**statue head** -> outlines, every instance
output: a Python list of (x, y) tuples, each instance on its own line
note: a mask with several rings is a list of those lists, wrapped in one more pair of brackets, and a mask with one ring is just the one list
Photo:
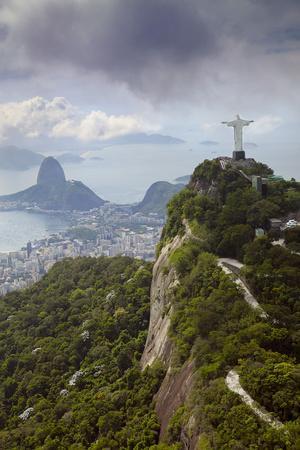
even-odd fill
[(236, 116), (236, 117), (239, 121), (240, 119), (240, 117), (238, 113)]

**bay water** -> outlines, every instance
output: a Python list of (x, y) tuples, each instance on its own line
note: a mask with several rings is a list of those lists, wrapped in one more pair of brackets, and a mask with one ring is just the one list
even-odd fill
[[(175, 178), (192, 173), (194, 168), (206, 158), (211, 159), (219, 155), (231, 155), (231, 151), (220, 147), (204, 146), (199, 144), (191, 146), (187, 143), (172, 145), (127, 145), (107, 147), (91, 152), (81, 151), (86, 157), (83, 163), (63, 165), (67, 179), (75, 179), (83, 182), (102, 198), (117, 203), (132, 203), (141, 201), (147, 189), (152, 183), (162, 180), (173, 182)], [(25, 245), (28, 240), (37, 239), (54, 232), (67, 228), (67, 224), (61, 217), (42, 214), (31, 214), (20, 211), (0, 212), (0, 251), (14, 251)], [(247, 150), (247, 156), (266, 163), (274, 169), (276, 173), (287, 178), (293, 177), (299, 180), (300, 176), (299, 146), (295, 144), (286, 146), (281, 152), (281, 144), (276, 149), (273, 144)], [(6, 171), (0, 170), (0, 195), (16, 192), (35, 184), (38, 171), (38, 167), (22, 172)]]

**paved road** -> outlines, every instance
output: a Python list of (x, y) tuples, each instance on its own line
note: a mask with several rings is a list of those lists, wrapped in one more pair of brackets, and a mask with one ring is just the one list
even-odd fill
[(232, 266), (233, 266), (240, 270), (244, 265), (237, 260), (232, 258), (219, 258), (220, 265), (221, 264), (226, 263), (231, 265)]
[[(244, 403), (249, 406), (254, 413), (262, 420), (267, 423), (273, 428), (278, 429), (285, 425), (273, 416), (269, 412), (265, 412), (241, 386), (238, 373), (234, 370), (230, 370), (227, 375), (225, 381), (228, 388), (233, 392), (239, 395)], [(260, 317), (267, 318), (267, 314), (249, 290), (241, 278), (239, 278), (237, 274), (230, 269), (230, 266), (234, 267), (239, 270), (243, 268), (244, 265), (235, 259), (231, 258), (219, 258), (218, 264), (226, 274), (233, 276), (236, 284), (240, 287), (243, 292), (245, 300), (249, 306), (259, 312)], [(195, 236), (194, 236), (187, 220), (184, 218), (183, 223), (185, 227), (185, 237), (197, 240), (202, 240)]]
[(245, 300), (249, 306), (259, 312), (260, 317), (265, 318), (269, 317), (264, 310), (253, 295), (251, 293), (241, 278), (239, 278), (237, 274), (232, 271), (226, 264), (233, 266), (240, 270), (243, 266), (243, 264), (236, 260), (231, 258), (219, 258), (218, 264), (226, 274), (234, 276), (234, 280), (237, 285), (242, 289), (244, 296)]
[[(277, 245), (282, 247), (286, 249), (286, 250), (290, 250), (286, 247), (284, 239), (280, 239), (276, 241), (273, 241), (271, 242), (273, 246), (276, 246)], [(300, 255), (300, 252), (296, 252), (292, 250), (289, 251), (293, 254)]]
[(240, 383), (238, 373), (234, 370), (230, 370), (227, 375), (225, 382), (228, 388), (233, 392), (239, 395), (244, 403), (249, 406), (254, 413), (261, 419), (268, 424), (274, 428), (278, 429), (282, 427), (284, 424), (272, 416), (269, 412), (264, 412), (261, 406), (258, 405), (254, 400), (242, 387)]
[[(226, 274), (230, 275), (234, 275), (234, 280), (236, 284), (240, 286), (244, 294), (244, 298), (251, 308), (256, 309), (259, 313), (260, 317), (265, 318), (269, 317), (266, 313), (255, 298), (251, 293), (245, 284), (228, 266), (232, 266), (240, 270), (244, 265), (235, 259), (231, 258), (219, 258), (218, 264)], [(193, 239), (201, 242), (201, 239), (193, 234), (187, 219), (183, 219), (183, 224), (185, 228), (185, 236), (189, 239)]]

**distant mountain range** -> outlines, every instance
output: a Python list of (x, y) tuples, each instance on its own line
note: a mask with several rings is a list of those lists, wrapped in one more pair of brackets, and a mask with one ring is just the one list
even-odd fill
[(181, 183), (185, 184), (185, 185), (189, 183), (191, 176), (192, 175), (184, 175), (179, 177), (174, 180), (177, 183)]
[[(6, 146), (0, 147), (0, 170), (24, 171), (36, 166), (39, 166), (45, 157), (45, 156), (37, 152), (21, 148), (14, 146), (10, 145)], [(58, 155), (56, 159), (63, 164), (77, 164), (83, 162), (84, 158), (75, 153), (69, 152)]]
[(22, 171), (40, 165), (44, 158), (42, 154), (38, 153), (28, 150), (9, 145), (0, 147), (0, 170), (18, 170)]
[(176, 144), (185, 143), (185, 141), (181, 139), (172, 136), (159, 134), (153, 134), (140, 133), (136, 134), (133, 134), (122, 136), (118, 138), (112, 139), (104, 143), (109, 146), (110, 145), (119, 145), (140, 144), (153, 144), (157, 145)]
[[(0, 202), (15, 202), (21, 204), (35, 205), (42, 209), (51, 210), (88, 210), (102, 205), (106, 202), (99, 197), (80, 181), (67, 181), (60, 163), (75, 164), (82, 163), (85, 159), (77, 153), (68, 152), (58, 155), (56, 159), (52, 157), (45, 157), (39, 153), (13, 146), (2, 146), (0, 150), (0, 170), (23, 171), (41, 164), (37, 179), (37, 184), (14, 194), (0, 196)], [(159, 181), (150, 186), (141, 202), (133, 208), (135, 212), (150, 213), (156, 213), (161, 216), (166, 215), (166, 206), (171, 197), (180, 190), (188, 183), (190, 176), (176, 178), (176, 185), (165, 181)], [(110, 142), (111, 145), (139, 144), (176, 144), (185, 142), (174, 137), (157, 134), (147, 135), (143, 133), (128, 135)]]
[(199, 143), (202, 145), (207, 146), (216, 146), (220, 144), (216, 141), (210, 140), (205, 140)]
[(178, 192), (186, 186), (183, 184), (172, 184), (168, 182), (164, 181), (158, 181), (151, 185), (148, 189), (142, 201), (137, 205), (133, 208), (133, 212), (140, 212), (145, 214), (154, 213), (158, 214), (160, 216), (165, 216), (166, 212), (166, 208), (167, 204), (172, 197)]
[[(34, 151), (21, 148), (14, 145), (0, 146), (0, 170), (22, 171), (27, 170), (33, 167), (40, 165), (45, 156), (37, 151)], [(105, 141), (102, 142), (101, 147), (105, 147), (121, 145), (142, 145), (146, 144), (161, 145), (168, 145), (181, 144), (186, 141), (172, 136), (159, 134), (153, 134), (139, 133), (137, 134), (132, 134)], [(70, 151), (57, 155), (56, 158), (61, 164), (75, 164), (82, 163), (86, 159), (79, 155), (82, 153), (82, 145), (78, 146), (76, 143), (72, 143), (72, 151)], [(53, 147), (51, 150), (47, 146), (47, 153), (51, 152), (56, 153), (57, 149)], [(94, 150), (99, 149), (99, 142), (95, 148), (95, 144), (91, 144), (90, 147)], [(97, 156), (89, 159), (102, 160)], [(62, 142), (61, 144), (57, 144), (58, 148), (62, 145), (67, 144)]]
[(75, 153), (68, 152), (60, 155), (57, 155), (56, 158), (61, 164), (76, 164), (81, 163), (86, 159)]
[(43, 160), (37, 178), (37, 184), (17, 193), (0, 197), (1, 202), (8, 202), (27, 203), (31, 205), (37, 205), (39, 208), (49, 210), (89, 210), (103, 205), (105, 201), (99, 197), (90, 189), (81, 182), (73, 180), (67, 182), (63, 169), (57, 160), (52, 157), (48, 157)]

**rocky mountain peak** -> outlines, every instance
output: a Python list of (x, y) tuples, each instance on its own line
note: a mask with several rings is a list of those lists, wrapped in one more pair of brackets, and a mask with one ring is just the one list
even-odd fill
[(43, 160), (38, 173), (37, 180), (37, 185), (55, 185), (64, 183), (66, 180), (63, 168), (55, 158), (51, 157), (48, 157)]

